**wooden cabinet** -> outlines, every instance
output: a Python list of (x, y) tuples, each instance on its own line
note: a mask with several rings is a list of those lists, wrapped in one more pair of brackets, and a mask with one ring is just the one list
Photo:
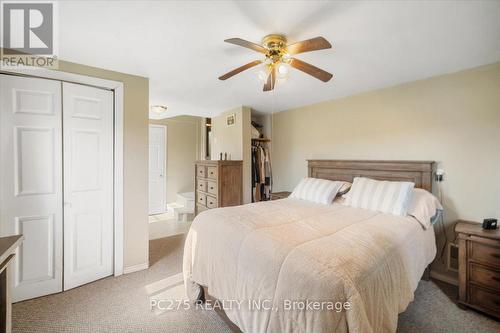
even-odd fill
[(462, 221), (459, 221), (454, 229), (458, 234), (459, 258), (459, 303), (466, 306), (479, 310), (495, 317), (500, 318), (500, 230), (486, 230), (482, 229), (481, 224)]
[(195, 167), (195, 186), (196, 190), (195, 195), (196, 206), (195, 213), (196, 215), (204, 210), (220, 207), (239, 205), (243, 203), (242, 166), (242, 161), (213, 161), (208, 160), (204, 161), (197, 161)]

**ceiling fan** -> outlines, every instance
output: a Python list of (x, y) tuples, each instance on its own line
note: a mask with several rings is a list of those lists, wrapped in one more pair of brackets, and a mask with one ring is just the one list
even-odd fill
[(265, 55), (265, 59), (253, 61), (235, 69), (219, 77), (219, 80), (225, 80), (243, 71), (263, 63), (265, 65), (267, 78), (262, 91), (270, 91), (274, 89), (277, 76), (288, 72), (288, 65), (306, 73), (324, 82), (328, 82), (333, 75), (317, 67), (291, 56), (301, 53), (331, 48), (331, 44), (323, 37), (318, 37), (306, 40), (286, 46), (287, 40), (284, 35), (276, 34), (271, 34), (264, 37), (262, 41), (262, 45), (256, 44), (240, 38), (236, 38), (226, 39), (225, 42), (248, 48), (261, 53)]

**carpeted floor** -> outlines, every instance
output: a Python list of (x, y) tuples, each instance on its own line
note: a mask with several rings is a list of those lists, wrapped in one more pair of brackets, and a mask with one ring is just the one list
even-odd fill
[[(174, 298), (181, 297), (182, 291), (179, 274), (182, 270), (182, 256), (184, 235), (150, 241), (150, 269), (118, 277), (111, 277), (62, 293), (18, 303), (13, 306), (13, 332), (230, 332), (224, 322), (212, 311), (199, 309), (164, 311), (150, 311), (150, 298)], [(422, 281), (415, 294), (415, 299), (404, 313), (400, 315), (398, 332), (500, 332), (500, 323), (472, 310), (463, 311), (456, 306), (453, 300), (456, 296), (456, 288), (448, 285)]]

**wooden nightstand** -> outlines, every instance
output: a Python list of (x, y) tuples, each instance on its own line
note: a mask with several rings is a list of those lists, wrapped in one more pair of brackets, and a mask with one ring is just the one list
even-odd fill
[(275, 200), (287, 198), (291, 193), (292, 192), (283, 191), (281, 192), (275, 192), (271, 193), (271, 200)]
[(458, 234), (459, 258), (459, 304), (464, 305), (479, 310), (500, 319), (500, 230), (484, 230), (480, 223), (474, 223), (463, 221), (459, 221), (454, 229)]

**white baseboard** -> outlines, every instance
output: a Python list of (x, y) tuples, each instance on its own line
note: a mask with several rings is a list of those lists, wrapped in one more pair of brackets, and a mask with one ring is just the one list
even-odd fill
[(127, 274), (139, 271), (144, 270), (149, 268), (149, 264), (148, 262), (140, 264), (131, 266), (129, 266), (124, 268), (123, 274)]
[(458, 280), (454, 278), (438, 272), (433, 270), (431, 270), (430, 275), (430, 277), (443, 282), (457, 286), (458, 286)]

